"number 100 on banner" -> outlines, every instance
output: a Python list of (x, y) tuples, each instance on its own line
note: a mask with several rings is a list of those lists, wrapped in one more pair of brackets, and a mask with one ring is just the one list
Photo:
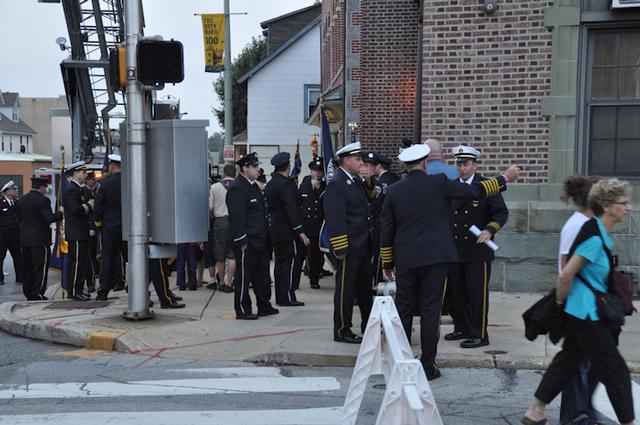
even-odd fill
[(201, 14), (204, 41), (205, 63), (205, 72), (222, 72), (224, 67), (224, 45), (225, 23), (225, 14)]

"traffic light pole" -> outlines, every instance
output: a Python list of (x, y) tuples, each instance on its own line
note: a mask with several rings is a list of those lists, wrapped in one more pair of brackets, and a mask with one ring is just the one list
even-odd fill
[[(232, 66), (231, 53), (231, 45), (230, 41), (231, 37), (230, 26), (230, 13), (229, 0), (224, 0), (225, 28), (225, 33), (224, 37), (225, 41), (224, 52), (224, 120), (225, 142), (225, 147), (229, 146), (233, 146), (233, 116), (232, 79), (231, 70)], [(233, 163), (233, 161), (227, 163)]]
[(123, 313), (123, 317), (128, 320), (141, 320), (153, 317), (153, 313), (149, 311), (148, 280), (148, 238), (147, 215), (146, 170), (146, 152), (144, 102), (145, 94), (137, 78), (137, 44), (142, 35), (140, 0), (125, 0), (124, 14), (125, 22), (127, 84), (126, 88), (127, 106), (127, 143), (128, 191), (130, 198), (130, 208), (127, 212), (129, 221), (128, 248), (128, 296), (128, 309)]

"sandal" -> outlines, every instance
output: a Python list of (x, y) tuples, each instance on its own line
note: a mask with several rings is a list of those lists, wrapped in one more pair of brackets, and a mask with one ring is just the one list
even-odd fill
[(525, 416), (521, 419), (521, 423), (525, 425), (547, 425), (548, 423), (549, 422), (545, 419), (543, 419), (539, 421), (535, 421)]

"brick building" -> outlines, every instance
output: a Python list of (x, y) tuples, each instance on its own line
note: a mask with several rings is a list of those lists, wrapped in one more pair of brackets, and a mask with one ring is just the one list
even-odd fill
[[(524, 168), (523, 179), (505, 194), (511, 211), (509, 222), (496, 241), (501, 247), (494, 269), (492, 283), (495, 289), (523, 291), (547, 289), (555, 281), (558, 232), (572, 210), (558, 201), (563, 179), (574, 172), (630, 179), (635, 185), (634, 202), (640, 200), (640, 111), (640, 0), (498, 0), (494, 14), (483, 11), (484, 0), (324, 0), (322, 6), (321, 42), (322, 90), (336, 146), (351, 138), (349, 122), (358, 122), (357, 137), (368, 148), (378, 150), (395, 157), (403, 136), (417, 141), (432, 137), (442, 140), (445, 150), (463, 142), (483, 151), (479, 172), (492, 175), (513, 162)], [(616, 233), (616, 242), (623, 265), (640, 269), (640, 213), (635, 211)]]

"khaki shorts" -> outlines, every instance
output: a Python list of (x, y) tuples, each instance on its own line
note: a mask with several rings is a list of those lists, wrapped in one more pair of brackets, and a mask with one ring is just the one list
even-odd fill
[(214, 221), (214, 238), (215, 242), (214, 249), (214, 253), (216, 261), (224, 261), (227, 259), (235, 259), (235, 257), (232, 249), (231, 238), (229, 232), (229, 221), (227, 216), (223, 217), (216, 217)]

